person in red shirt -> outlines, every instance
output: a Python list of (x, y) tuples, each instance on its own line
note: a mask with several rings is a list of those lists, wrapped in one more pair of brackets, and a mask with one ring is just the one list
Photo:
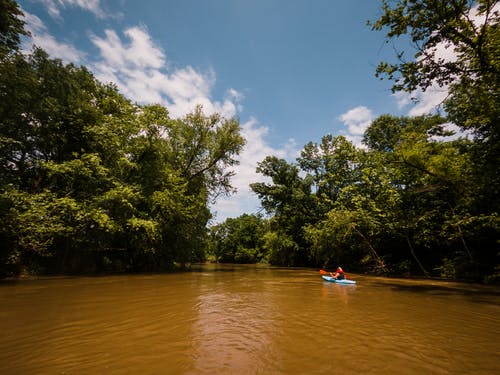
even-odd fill
[(338, 280), (340, 280), (345, 279), (345, 275), (343, 269), (339, 266), (337, 269), (335, 274), (331, 273), (330, 273), (332, 277), (333, 277)]

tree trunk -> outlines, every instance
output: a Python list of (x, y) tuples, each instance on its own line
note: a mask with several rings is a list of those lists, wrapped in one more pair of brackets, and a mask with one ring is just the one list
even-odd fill
[(356, 232), (360, 235), (367, 244), (370, 250), (375, 257), (378, 266), (382, 271), (387, 272), (387, 268), (384, 261), (383, 260), (378, 254), (374, 248), (371, 244), (369, 240), (363, 234), (363, 233), (356, 228), (354, 228)]
[(406, 238), (411, 254), (417, 263), (423, 273), (424, 273), (425, 277), (429, 277), (429, 274), (425, 269), (422, 264), (419, 260), (416, 254), (412, 245), (409, 237), (407, 236), (404, 237)]

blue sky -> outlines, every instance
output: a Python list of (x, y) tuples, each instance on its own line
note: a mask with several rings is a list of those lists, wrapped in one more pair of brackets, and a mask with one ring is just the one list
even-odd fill
[[(366, 22), (377, 18), (381, 14), (379, 1), (355, 0), (343, 1), (325, 0), (23, 0), (18, 2), (26, 16), (27, 27), (34, 36), (24, 45), (27, 50), (31, 42), (45, 49), (50, 55), (78, 65), (86, 65), (102, 82), (115, 82), (125, 96), (139, 103), (160, 103), (167, 107), (174, 118), (190, 112), (197, 104), (202, 104), (207, 113), (216, 111), (226, 116), (239, 118), (247, 145), (240, 158), (233, 183), (239, 192), (231, 198), (219, 200), (213, 208), (217, 221), (259, 211), (259, 203), (248, 187), (249, 183), (263, 180), (255, 171), (256, 164), (270, 154), (293, 162), (306, 142), (319, 142), (325, 134), (344, 135), (359, 146), (363, 130), (380, 114), (417, 115), (433, 111), (446, 94), (445, 90), (433, 90), (418, 94), (421, 100), (417, 105), (410, 103), (408, 95), (393, 95), (390, 90), (391, 82), (378, 80), (374, 75), (376, 65), (383, 60), (393, 60), (395, 55), (393, 43), (385, 44), (383, 32), (371, 31)], [(408, 48), (402, 41), (398, 47)]]

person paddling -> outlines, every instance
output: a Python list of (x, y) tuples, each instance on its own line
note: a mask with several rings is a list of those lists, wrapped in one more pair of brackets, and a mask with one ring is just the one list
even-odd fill
[(345, 279), (345, 275), (343, 269), (339, 266), (337, 269), (335, 274), (331, 273), (330, 274), (332, 277), (338, 280), (340, 280)]

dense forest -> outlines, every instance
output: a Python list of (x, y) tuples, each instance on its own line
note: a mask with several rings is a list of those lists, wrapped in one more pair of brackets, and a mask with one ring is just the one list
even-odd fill
[[(211, 226), (210, 203), (222, 194), (232, 194), (232, 169), (244, 144), (238, 119), (226, 119), (217, 114), (207, 115), (200, 106), (181, 119), (171, 118), (165, 106), (133, 104), (112, 85), (99, 82), (88, 69), (52, 59), (39, 47), (28, 53), (20, 50), (21, 38), (28, 37), (19, 8), (14, 0), (0, 0), (0, 278), (27, 273), (76, 273), (166, 271), (178, 265), (207, 260), (244, 263), (267, 262), (273, 265), (323, 267), (341, 265), (349, 271), (393, 275), (435, 276), (491, 282), (500, 280), (500, 177), (499, 80), (500, 33), (497, 1), (383, 1), (380, 19), (368, 23), (374, 32), (385, 31), (388, 43), (404, 35), (415, 45), (415, 55), (406, 61), (404, 53), (397, 53), (395, 63), (381, 62), (374, 75), (394, 82), (393, 91), (414, 92), (436, 85), (448, 88), (442, 114), (400, 118), (389, 114), (376, 118), (364, 133), (364, 148), (358, 148), (342, 136), (325, 135), (318, 143), (307, 143), (294, 163), (271, 156), (260, 162), (256, 170), (270, 182), (250, 184), (261, 201), (263, 214), (247, 214)], [(438, 53), (443, 45), (453, 49), (456, 58), (444, 60)]]
[[(379, 116), (365, 131), (362, 149), (357, 148), (343, 137), (324, 136), (319, 143), (311, 142), (305, 145), (294, 164), (271, 156), (259, 163), (258, 171), (272, 182), (251, 184), (268, 216), (245, 216), (212, 227), (212, 257), (224, 261), (266, 261), (277, 265), (342, 266), (352, 271), (399, 275), (437, 276), (455, 279), (468, 279), (494, 282), (500, 278), (500, 219), (498, 215), (500, 199), (500, 104), (499, 100), (500, 36), (497, 1), (466, 1), (440, 2), (410, 1), (382, 2), (382, 16), (369, 24), (374, 31), (385, 31), (388, 43), (404, 35), (415, 45), (415, 54), (407, 61), (403, 52), (397, 54), (397, 63), (381, 62), (376, 70), (376, 76), (393, 80), (393, 91), (413, 92), (436, 87), (447, 87), (449, 94), (443, 104), (444, 114), (413, 117)], [(454, 51), (455, 60), (445, 59), (439, 52), (445, 46)], [(457, 130), (451, 132), (449, 124), (455, 124)]]

